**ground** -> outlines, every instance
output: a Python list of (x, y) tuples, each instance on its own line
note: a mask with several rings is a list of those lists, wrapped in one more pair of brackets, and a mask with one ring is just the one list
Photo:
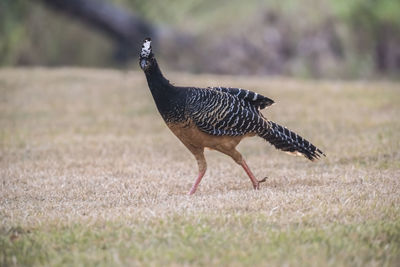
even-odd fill
[(278, 151), (259, 138), (247, 138), (238, 146), (256, 176), (270, 178), (255, 192), (245, 172), (228, 157), (213, 151), (206, 152), (209, 168), (195, 196), (186, 196), (197, 174), (197, 165), (191, 154), (167, 128), (158, 114), (145, 80), (143, 73), (131, 71), (76, 69), (37, 69), (0, 69), (0, 265), (94, 266), (129, 265), (161, 265), (272, 266), (276, 265), (307, 266), (400, 266), (400, 84), (386, 81), (307, 81), (281, 78), (198, 75), (166, 73), (169, 79), (178, 85), (209, 86), (234, 86), (252, 90), (272, 98), (277, 103), (263, 112), (266, 117), (290, 128), (311, 141), (328, 155), (316, 163)]

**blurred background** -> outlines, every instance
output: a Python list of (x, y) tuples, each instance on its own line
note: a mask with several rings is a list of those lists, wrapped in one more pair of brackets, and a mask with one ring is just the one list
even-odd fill
[(372, 78), (397, 78), (400, 73), (400, 0), (287, 0), (283, 1), (239, 0), (173, 0), (167, 1), (145, 0), (0, 0), (0, 66), (78, 66), (106, 68), (138, 69), (137, 59), (142, 39), (148, 36), (154, 38), (153, 47), (163, 69), (197, 73), (235, 74), (246, 75), (280, 75), (311, 78), (332, 78), (349, 79)]

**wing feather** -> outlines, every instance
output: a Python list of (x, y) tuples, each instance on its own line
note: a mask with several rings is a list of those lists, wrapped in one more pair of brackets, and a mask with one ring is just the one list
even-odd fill
[(252, 95), (249, 93), (256, 94), (249, 91), (244, 93), (238, 89), (229, 91), (198, 88), (191, 88), (187, 104), (187, 114), (201, 130), (212, 135), (217, 135), (240, 136), (257, 130), (257, 129), (262, 123), (261, 115), (259, 111), (260, 106), (259, 102), (249, 101), (248, 99), (258, 98), (260, 95)]
[(239, 88), (214, 87), (209, 87), (209, 89), (214, 90), (221, 92), (228, 93), (246, 101), (250, 102), (254, 105), (261, 109), (263, 109), (273, 104), (274, 102), (272, 99), (251, 91)]

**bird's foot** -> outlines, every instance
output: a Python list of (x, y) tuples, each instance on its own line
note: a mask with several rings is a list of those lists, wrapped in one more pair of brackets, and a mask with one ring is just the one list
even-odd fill
[(266, 181), (268, 178), (269, 177), (265, 177), (257, 182), (261, 183), (266, 182)]
[(254, 189), (258, 190), (259, 188), (260, 190), (260, 183), (266, 182), (265, 181), (269, 178), (267, 177), (262, 178), (264, 179), (259, 180), (254, 184), (253, 185)]

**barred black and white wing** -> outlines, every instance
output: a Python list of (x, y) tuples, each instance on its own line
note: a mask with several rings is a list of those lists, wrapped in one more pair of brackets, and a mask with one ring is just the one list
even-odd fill
[(250, 96), (251, 91), (247, 94), (243, 94), (240, 98), (234, 94), (240, 91), (232, 90), (228, 92), (223, 89), (207, 89), (191, 88), (188, 96), (187, 109), (188, 115), (194, 122), (199, 129), (209, 134), (219, 136), (225, 135), (230, 136), (240, 136), (249, 133), (253, 133), (259, 135), (278, 149), (288, 152), (301, 154), (311, 160), (318, 159), (321, 155), (326, 156), (323, 152), (308, 141), (290, 130), (264, 118), (259, 111), (260, 107), (252, 101), (247, 99), (257, 99), (254, 95)]
[(255, 104), (256, 99), (258, 98), (253, 95), (254, 101), (248, 101), (248, 98), (244, 97), (239, 97), (231, 92), (227, 92), (223, 89), (219, 90), (211, 89), (191, 88), (187, 100), (187, 109), (188, 115), (194, 122), (199, 129), (209, 134), (219, 136), (223, 135), (232, 136), (239, 136), (254, 132), (255, 133), (259, 131), (258, 127), (262, 126), (264, 120), (259, 112), (259, 105)]
[(237, 88), (216, 87), (209, 87), (209, 89), (231, 94), (231, 95), (235, 96), (240, 99), (242, 99), (246, 101), (248, 101), (257, 107), (261, 109), (263, 109), (273, 104), (274, 102), (273, 100), (269, 98), (259, 94), (245, 89)]

